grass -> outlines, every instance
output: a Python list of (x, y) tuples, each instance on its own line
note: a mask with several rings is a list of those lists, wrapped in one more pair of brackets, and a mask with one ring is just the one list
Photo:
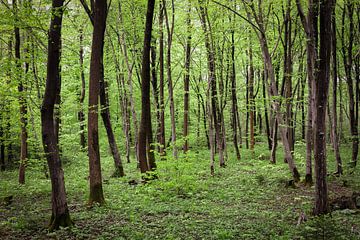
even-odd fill
[[(139, 181), (140, 175), (135, 163), (125, 164), (126, 177), (122, 178), (110, 178), (114, 167), (110, 156), (102, 157), (102, 164), (104, 183), (105, 206), (88, 209), (86, 205), (88, 197), (88, 170), (86, 154), (79, 152), (74, 155), (68, 154), (64, 165), (65, 179), (71, 216), (75, 223), (75, 227), (62, 229), (55, 232), (48, 232), (47, 225), (51, 215), (50, 192), (50, 181), (43, 176), (40, 164), (30, 165), (27, 170), (26, 185), (22, 186), (17, 184), (17, 174), (15, 170), (0, 173), (0, 200), (13, 195), (13, 202), (7, 206), (0, 204), (0, 239), (360, 239), (360, 218), (356, 210), (340, 210), (319, 218), (311, 216), (314, 188), (307, 188), (300, 184), (295, 188), (284, 187), (291, 177), (287, 165), (283, 163), (281, 149), (278, 150), (278, 164), (273, 165), (263, 159), (268, 152), (263, 144), (258, 144), (254, 155), (242, 148), (242, 159), (238, 162), (229, 147), (229, 157), (226, 168), (216, 168), (215, 176), (210, 176), (209, 163), (209, 153), (205, 150), (198, 151), (191, 150), (187, 156), (181, 155), (178, 160), (170, 159), (158, 161), (158, 179), (146, 184), (129, 185), (129, 181), (134, 180)], [(329, 176), (329, 198), (336, 198), (338, 194), (349, 195), (360, 186), (359, 170), (350, 175), (346, 174), (339, 178)], [(303, 177), (305, 168), (304, 144), (298, 143), (296, 148), (295, 158)], [(329, 172), (334, 171), (333, 156), (329, 150)], [(298, 219), (302, 212), (306, 215), (307, 221), (298, 225)], [(344, 160), (350, 153), (349, 149), (344, 148), (342, 154)]]

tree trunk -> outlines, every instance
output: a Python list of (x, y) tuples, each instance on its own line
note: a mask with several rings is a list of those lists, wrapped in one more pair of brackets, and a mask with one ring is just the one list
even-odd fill
[(163, 0), (160, 0), (159, 26), (159, 76), (160, 80), (159, 84), (160, 106), (160, 125), (158, 134), (159, 136), (160, 150), (160, 154), (161, 156), (165, 155), (165, 127), (164, 98), (164, 35), (163, 30), (164, 10), (165, 6), (163, 5), (165, 4)]
[(270, 127), (268, 113), (268, 106), (266, 98), (266, 92), (267, 80), (265, 76), (264, 71), (262, 74), (263, 86), (262, 90), (263, 94), (263, 98), (264, 112), (265, 120), (266, 130), (268, 145), (268, 149), (271, 150), (272, 148), (272, 139)]
[(313, 123), (314, 125), (313, 117), (314, 119), (313, 112), (317, 109), (314, 109), (314, 87), (316, 75), (317, 45), (317, 36), (318, 0), (309, 0), (309, 10), (307, 19), (304, 14), (299, 0), (296, 0), (296, 4), (307, 39), (306, 43), (307, 61), (308, 90), (308, 110), (307, 119), (306, 142), (306, 170), (305, 183), (311, 185), (313, 181), (312, 172), (312, 159), (313, 137)]
[(237, 92), (236, 80), (235, 59), (235, 49), (234, 28), (234, 20), (232, 20), (232, 25), (233, 29), (231, 31), (231, 70), (230, 74), (231, 82), (232, 105), (232, 115), (231, 113), (232, 118), (233, 138), (233, 142), (237, 160), (240, 160), (241, 157), (238, 145), (238, 121), (241, 119), (238, 119), (238, 112), (237, 97), (236, 90)]
[(254, 125), (255, 123), (255, 110), (254, 91), (254, 73), (253, 60), (253, 56), (251, 46), (249, 49), (249, 60), (248, 79), (248, 91), (249, 97), (248, 95), (249, 101), (248, 99), (249, 108), (250, 136), (250, 149), (252, 153), (253, 157), (254, 155), (255, 135)]
[(17, 72), (16, 73), (16, 77), (18, 80), (19, 103), (20, 107), (20, 130), (21, 128), (20, 137), (20, 157), (19, 176), (18, 181), (19, 179), (19, 184), (25, 184), (25, 171), (28, 151), (27, 146), (27, 114), (26, 91), (26, 87), (22, 78), (21, 73), (22, 72), (20, 50), (20, 30), (18, 24), (18, 14), (17, 1), (13, 0), (12, 3), (15, 16), (14, 28), (15, 40), (15, 60)]
[(84, 56), (83, 41), (83, 31), (81, 27), (80, 32), (80, 37), (79, 35), (80, 44), (79, 57), (80, 67), (80, 72), (81, 88), (79, 101), (80, 105), (80, 109), (78, 113), (78, 118), (80, 126), (80, 145), (83, 150), (84, 150), (86, 146), (85, 129), (85, 117), (84, 110), (85, 90), (85, 80), (84, 67), (83, 60)]
[(176, 126), (175, 113), (175, 109), (173, 91), (172, 75), (171, 64), (171, 51), (173, 35), (174, 27), (174, 2), (173, 0), (171, 1), (172, 11), (172, 17), (171, 26), (168, 17), (167, 10), (165, 6), (165, 0), (163, 0), (164, 4), (165, 17), (167, 30), (168, 37), (167, 40), (168, 47), (167, 48), (167, 65), (166, 63), (167, 73), (168, 87), (170, 103), (171, 128), (171, 140), (173, 151), (173, 156), (176, 160), (178, 153), (177, 155), (176, 136)]
[(189, 128), (189, 90), (190, 74), (191, 52), (191, 20), (190, 16), (191, 12), (191, 4), (190, 0), (188, 1), (187, 20), (186, 18), (187, 29), (187, 37), (185, 49), (185, 66), (184, 87), (184, 115), (183, 132), (183, 136), (185, 140), (183, 148), (184, 153), (187, 153), (189, 146), (188, 140)]
[[(215, 60), (215, 53), (212, 36), (211, 29), (208, 19), (207, 8), (202, 0), (199, 0), (200, 19), (205, 36), (205, 46), (207, 51), (208, 65), (209, 76), (208, 78), (210, 82), (211, 90), (210, 88), (211, 94), (211, 106), (210, 110), (212, 111), (211, 117), (213, 118), (213, 125), (215, 129), (215, 144), (217, 147), (219, 154), (219, 158), (220, 166), (223, 167), (225, 166), (224, 155), (223, 153), (224, 149), (224, 141), (222, 131), (222, 115), (220, 112), (217, 96), (216, 76), (215, 65), (216, 67)], [(209, 134), (213, 131), (210, 129)], [(211, 148), (211, 142), (210, 145)]]
[(95, 202), (102, 204), (105, 202), (103, 194), (102, 183), (102, 179), (100, 157), (99, 147), (98, 124), (99, 95), (100, 91), (100, 82), (103, 77), (103, 64), (102, 66), (103, 58), (104, 35), (105, 31), (107, 12), (107, 0), (103, 1), (95, 1), (93, 12), (93, 20), (94, 24), (92, 42), (92, 47), (90, 65), (89, 95), (88, 129), (88, 151), (90, 175), (90, 188), (89, 203), (90, 205)]
[(69, 226), (73, 224), (70, 218), (69, 212), (67, 204), (63, 170), (62, 170), (58, 147), (55, 136), (54, 115), (54, 108), (56, 96), (56, 89), (60, 80), (60, 67), (61, 45), (61, 31), (63, 8), (63, 0), (52, 0), (52, 15), (48, 39), (48, 50), (47, 71), (46, 88), (41, 110), (42, 136), (44, 149), (49, 167), (52, 187), (52, 214), (49, 226), (51, 230)]
[(336, 40), (337, 42), (336, 35), (336, 25), (335, 10), (335, 6), (334, 9), (332, 19), (332, 52), (333, 82), (333, 89), (332, 114), (332, 122), (331, 133), (333, 140), (333, 146), (335, 154), (336, 162), (336, 174), (341, 175), (342, 175), (343, 171), (342, 166), (342, 160), (340, 154), (338, 137), (337, 128), (337, 80), (338, 76), (337, 71), (337, 55)]
[(122, 163), (118, 149), (113, 131), (110, 117), (110, 113), (107, 90), (107, 84), (104, 79), (103, 64), (101, 59), (101, 76), (102, 74), (100, 81), (100, 95), (101, 111), (101, 115), (107, 134), (109, 144), (110, 148), (114, 161), (115, 166), (115, 170), (112, 176), (115, 177), (121, 177), (125, 176), (123, 167)]
[(148, 133), (147, 129), (151, 124), (150, 99), (150, 59), (151, 37), (155, 0), (148, 0), (146, 17), (144, 41), (142, 63), (142, 67), (141, 76), (142, 80), (141, 89), (142, 95), (141, 120), (140, 124), (138, 149), (140, 168), (141, 173), (145, 173), (150, 170), (151, 170), (148, 161), (146, 143), (147, 145)]
[(261, 4), (259, 4), (259, 13), (256, 15), (253, 2), (250, 7), (256, 21), (259, 32), (257, 32), (261, 48), (265, 66), (266, 71), (270, 80), (269, 95), (275, 98), (273, 102), (273, 107), (276, 117), (276, 119), (280, 127), (281, 138), (283, 145), (285, 158), (288, 164), (290, 170), (292, 174), (294, 181), (297, 182), (300, 180), (300, 175), (298, 171), (291, 153), (290, 143), (288, 141), (286, 128), (284, 128), (284, 124), (281, 112), (280, 111), (280, 102), (276, 97), (280, 96), (278, 95), (278, 89), (276, 85), (276, 81), (275, 74), (270, 53), (264, 28), (263, 13), (261, 8)]
[(292, 153), (294, 150), (293, 118), (292, 101), (293, 96), (292, 95), (292, 37), (292, 28), (290, 12), (291, 12), (291, 1), (289, 0), (287, 1), (286, 12), (284, 17), (285, 19), (284, 48), (284, 78), (285, 88), (286, 110), (286, 115), (285, 119), (287, 127), (287, 135), (290, 146)]
[(359, 144), (358, 133), (358, 121), (356, 121), (357, 117), (355, 114), (356, 103), (354, 91), (353, 80), (352, 76), (353, 60), (353, 45), (355, 33), (354, 32), (354, 23), (353, 19), (354, 5), (351, 1), (346, 1), (344, 9), (344, 13), (347, 9), (349, 20), (349, 42), (346, 49), (344, 31), (345, 25), (344, 21), (345, 13), (343, 14), (342, 38), (341, 37), (342, 47), (343, 59), (347, 84), (349, 97), (349, 111), (350, 129), (352, 137), (352, 159), (351, 164), (354, 168), (357, 164), (358, 148)]
[(314, 149), (315, 175), (316, 179), (315, 186), (315, 203), (314, 214), (317, 215), (328, 213), (328, 204), (327, 183), (326, 179), (327, 175), (326, 164), (326, 126), (325, 122), (326, 112), (326, 107), (328, 95), (330, 68), (331, 44), (331, 27), (333, 0), (325, 0), (320, 2), (320, 39), (319, 68), (315, 86), (316, 95), (315, 96), (315, 110)]

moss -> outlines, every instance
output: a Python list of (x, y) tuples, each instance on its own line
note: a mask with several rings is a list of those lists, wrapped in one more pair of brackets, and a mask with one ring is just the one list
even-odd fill
[(70, 227), (74, 225), (73, 221), (71, 220), (70, 215), (68, 211), (67, 209), (64, 214), (56, 215), (52, 214), (49, 225), (49, 230), (52, 231), (59, 229), (61, 227)]
[(116, 167), (114, 172), (111, 176), (112, 178), (116, 178), (123, 177), (125, 176), (124, 171), (122, 166), (118, 167)]
[(98, 203), (98, 204), (102, 205), (106, 202), (105, 201), (103, 194), (102, 184), (100, 184), (93, 186), (90, 190), (90, 195), (88, 205), (92, 206), (94, 203)]

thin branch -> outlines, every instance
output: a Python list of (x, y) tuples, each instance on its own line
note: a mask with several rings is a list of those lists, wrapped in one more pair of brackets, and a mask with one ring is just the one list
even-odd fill
[(91, 22), (92, 24), (93, 26), (94, 24), (93, 15), (92, 11), (89, 7), (86, 1), (87, 0), (80, 0), (81, 3)]
[(236, 15), (238, 16), (250, 24), (253, 28), (257, 30), (261, 33), (263, 32), (255, 25), (249, 20), (245, 17), (241, 15), (241, 14), (229, 7), (225, 5), (214, 0), (211, 1), (221, 6), (224, 8), (225, 8), (232, 12)]

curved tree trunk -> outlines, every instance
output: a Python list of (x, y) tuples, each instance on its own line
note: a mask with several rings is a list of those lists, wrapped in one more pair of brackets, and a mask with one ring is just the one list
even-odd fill
[(55, 135), (54, 114), (54, 108), (57, 88), (59, 86), (60, 76), (61, 37), (61, 31), (63, 7), (63, 0), (53, 0), (52, 5), (52, 15), (48, 40), (48, 51), (47, 74), (45, 93), (41, 110), (42, 136), (44, 149), (49, 167), (52, 189), (52, 214), (49, 226), (51, 230), (72, 225), (67, 204), (63, 170), (62, 169), (58, 146)]

